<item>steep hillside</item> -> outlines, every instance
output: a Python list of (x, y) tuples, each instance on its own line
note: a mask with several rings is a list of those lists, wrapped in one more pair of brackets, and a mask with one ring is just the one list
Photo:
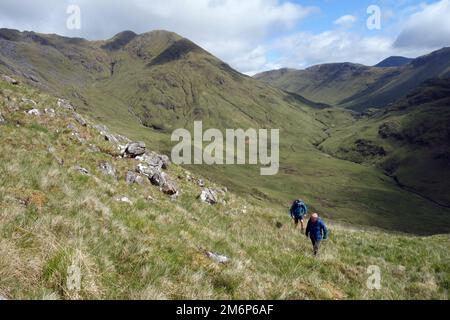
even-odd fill
[(375, 107), (383, 107), (402, 97), (428, 79), (437, 78), (446, 78), (450, 76), (450, 48), (444, 48), (430, 54), (417, 58), (402, 66), (385, 68), (363, 66), (349, 63), (342, 63), (319, 65), (303, 70), (282, 70), (266, 72), (255, 76), (256, 79), (262, 80), (282, 89), (300, 94), (311, 100), (361, 111)]
[[(212, 181), (199, 182), (201, 177), (167, 162), (154, 170), (179, 192), (170, 196), (166, 185), (153, 176), (148, 180), (149, 171), (141, 168), (158, 165), (164, 157), (150, 152), (152, 143), (147, 143), (146, 157), (131, 157), (144, 151), (142, 144), (120, 147), (129, 141), (90, 117), (84, 117), (74, 111), (70, 103), (5, 77), (0, 77), (0, 211), (0, 297), (10, 299), (176, 299), (184, 298), (207, 299), (448, 299), (450, 267), (449, 236), (416, 237), (340, 225), (326, 220), (330, 228), (330, 239), (323, 244), (321, 257), (313, 258), (309, 241), (293, 230), (286, 212), (266, 204), (262, 206), (243, 194), (238, 196)], [(381, 290), (371, 290), (367, 288), (368, 268), (374, 265), (381, 269)], [(205, 187), (213, 188), (219, 198), (215, 205), (204, 203), (197, 198)]]
[[(78, 112), (106, 125), (116, 132), (134, 140), (143, 141), (159, 152), (169, 155), (173, 144), (169, 138), (174, 128), (192, 128), (194, 120), (202, 120), (205, 128), (275, 128), (280, 129), (280, 173), (275, 176), (261, 176), (259, 166), (241, 165), (214, 166), (196, 165), (186, 168), (227, 186), (232, 191), (250, 196), (261, 205), (269, 204), (285, 211), (293, 198), (301, 197), (311, 204), (312, 209), (336, 220), (419, 234), (445, 233), (450, 230), (448, 210), (426, 199), (419, 197), (400, 187), (378, 168), (351, 162), (333, 157), (317, 149), (318, 145), (328, 138), (330, 129), (356, 122), (354, 116), (347, 111), (312, 102), (296, 94), (291, 94), (241, 74), (190, 41), (168, 31), (155, 31), (139, 35), (132, 32), (123, 32), (106, 41), (91, 41), (2, 29), (0, 33), (0, 70), (50, 94), (70, 100)], [(420, 219), (425, 216), (432, 217), (431, 222), (424, 225)]]
[(360, 163), (374, 163), (382, 168), (404, 188), (433, 200), (445, 207), (450, 207), (450, 196), (447, 183), (450, 178), (450, 79), (434, 79), (426, 82), (393, 105), (363, 118), (351, 126), (345, 126), (330, 130), (330, 137), (319, 146), (322, 150), (339, 157)]

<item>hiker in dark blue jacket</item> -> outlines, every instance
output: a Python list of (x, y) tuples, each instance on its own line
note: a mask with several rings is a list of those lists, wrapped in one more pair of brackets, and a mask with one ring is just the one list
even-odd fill
[(305, 203), (301, 200), (299, 199), (294, 201), (290, 209), (290, 215), (292, 220), (293, 218), (295, 225), (296, 229), (297, 227), (299, 222), (300, 222), (301, 228), (301, 233), (305, 232), (304, 231), (304, 217), (307, 213), (307, 207)]
[(328, 231), (324, 223), (319, 217), (317, 213), (313, 213), (307, 224), (306, 233), (305, 233), (307, 237), (309, 236), (311, 240), (313, 246), (313, 250), (314, 256), (317, 256), (319, 252), (320, 244), (322, 240), (326, 240), (328, 236)]

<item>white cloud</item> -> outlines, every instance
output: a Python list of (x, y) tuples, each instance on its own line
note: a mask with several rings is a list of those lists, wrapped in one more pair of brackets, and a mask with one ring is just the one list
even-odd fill
[(351, 28), (357, 20), (357, 17), (352, 15), (346, 15), (342, 16), (333, 22), (335, 23), (334, 24), (344, 28)]
[(398, 48), (421, 48), (434, 49), (450, 45), (450, 0), (442, 0), (432, 4), (423, 4), (418, 12), (412, 14), (404, 24), (403, 29), (393, 45)]
[(304, 33), (300, 33), (282, 38), (275, 43), (273, 48), (282, 52), (289, 53), (282, 58), (282, 64), (288, 67), (301, 68), (320, 63), (343, 62), (352, 62), (366, 64), (374, 64), (385, 58), (391, 46), (391, 41), (389, 38), (373, 36), (371, 37), (365, 37), (351, 32), (334, 30), (330, 30), (318, 34)]

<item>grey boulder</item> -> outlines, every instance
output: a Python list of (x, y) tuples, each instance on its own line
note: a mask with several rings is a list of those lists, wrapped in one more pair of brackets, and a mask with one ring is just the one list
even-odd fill
[(144, 142), (132, 142), (127, 145), (125, 151), (125, 156), (127, 156), (133, 158), (145, 154), (146, 150), (146, 146)]

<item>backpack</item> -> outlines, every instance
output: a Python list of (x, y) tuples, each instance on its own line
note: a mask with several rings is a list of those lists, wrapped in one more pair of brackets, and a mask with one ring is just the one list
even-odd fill
[(295, 200), (293, 206), (293, 211), (295, 216), (299, 215), (298, 214), (298, 209), (301, 207), (303, 207), (303, 211), (302, 209), (303, 214), (305, 214), (307, 210), (305, 203), (303, 201)]

